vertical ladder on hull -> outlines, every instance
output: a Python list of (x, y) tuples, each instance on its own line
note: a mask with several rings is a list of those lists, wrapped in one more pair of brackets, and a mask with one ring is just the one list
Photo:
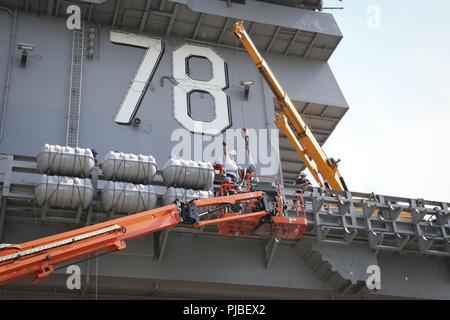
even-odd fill
[(66, 145), (73, 147), (78, 147), (79, 127), (81, 97), (82, 75), (82, 70), (84, 51), (84, 24), (82, 21), (81, 23), (80, 29), (74, 29), (73, 32), (72, 55), (71, 69), (70, 92), (66, 139)]

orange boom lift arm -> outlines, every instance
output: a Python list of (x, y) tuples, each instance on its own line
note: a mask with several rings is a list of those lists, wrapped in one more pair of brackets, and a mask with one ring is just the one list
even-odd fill
[[(281, 115), (277, 115), (276, 122), (277, 127), (283, 131), (302, 159), (306, 166), (314, 177), (317, 182), (322, 188), (326, 187), (335, 190), (348, 190), (344, 181), (337, 168), (338, 162), (332, 158), (328, 158), (323, 150), (313, 135), (311, 130), (299, 114), (294, 105), (275, 77), (268, 65), (256, 48), (246, 31), (244, 27), (243, 21), (235, 22), (233, 33), (239, 38), (241, 42), (274, 94), (282, 111)], [(292, 130), (291, 124), (295, 131)]]
[[(101, 251), (111, 252), (126, 249), (126, 241), (159, 231), (172, 228), (182, 223), (190, 224), (195, 228), (201, 228), (207, 225), (225, 223), (236, 221), (251, 221), (253, 227), (270, 218), (270, 206), (264, 192), (257, 191), (228, 196), (195, 200), (186, 204), (178, 203), (97, 224), (47, 237), (17, 245), (9, 246), (0, 251), (0, 285), (25, 277), (35, 275), (35, 281), (47, 278), (55, 269), (56, 265)], [(203, 219), (201, 218), (225, 209), (232, 210), (237, 214), (224, 216), (220, 215), (213, 219)], [(306, 219), (299, 219), (297, 223), (303, 230), (306, 226)], [(254, 210), (245, 210), (246, 207), (252, 207)], [(207, 211), (201, 211), (202, 207)], [(244, 209), (247, 213), (241, 213)]]

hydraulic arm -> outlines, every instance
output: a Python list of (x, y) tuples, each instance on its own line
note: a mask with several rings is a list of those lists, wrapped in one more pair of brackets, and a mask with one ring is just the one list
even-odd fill
[[(283, 131), (302, 159), (306, 166), (320, 186), (330, 188), (336, 190), (347, 190), (345, 183), (337, 168), (338, 162), (332, 158), (328, 158), (323, 150), (313, 135), (311, 130), (301, 117), (294, 105), (275, 77), (268, 65), (256, 48), (244, 28), (243, 21), (235, 23), (233, 31), (236, 36), (240, 39), (244, 47), (269, 86), (273, 92), (282, 111), (277, 117), (276, 121), (277, 127)], [(291, 124), (294, 129), (292, 131)]]
[[(269, 204), (264, 192), (249, 192), (240, 194), (214, 198), (195, 200), (187, 204), (178, 203), (112, 220), (17, 245), (9, 246), (0, 251), (0, 285), (18, 279), (33, 275), (37, 276), (34, 282), (47, 277), (55, 270), (55, 266), (64, 262), (103, 251), (109, 252), (126, 249), (126, 241), (159, 231), (175, 227), (181, 223), (191, 224), (194, 228), (200, 228), (210, 224), (229, 223), (235, 221), (252, 221), (254, 225), (258, 225), (261, 221), (265, 222), (270, 214)], [(226, 216), (214, 214), (226, 209), (236, 213)], [(306, 219), (297, 221), (302, 227), (306, 226)], [(213, 219), (204, 219), (204, 217), (213, 217)], [(245, 208), (252, 207), (252, 211)]]

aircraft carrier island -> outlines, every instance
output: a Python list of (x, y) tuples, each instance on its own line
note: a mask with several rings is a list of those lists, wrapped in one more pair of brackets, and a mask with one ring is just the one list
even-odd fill
[(355, 191), (338, 169), (340, 160), (326, 155), (322, 147), (346, 114), (351, 111), (328, 62), (344, 37), (336, 21), (320, 0), (103, 0), (80, 1), (56, 0), (0, 0), (0, 299), (444, 299), (450, 299), (450, 204), (438, 199), (416, 199)]

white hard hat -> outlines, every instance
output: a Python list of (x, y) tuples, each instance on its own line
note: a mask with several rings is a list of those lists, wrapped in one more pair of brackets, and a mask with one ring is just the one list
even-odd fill
[(306, 171), (301, 171), (299, 175), (300, 176), (304, 177), (307, 176)]
[(229, 154), (231, 155), (229, 156), (236, 157), (237, 153), (236, 150), (231, 150)]

